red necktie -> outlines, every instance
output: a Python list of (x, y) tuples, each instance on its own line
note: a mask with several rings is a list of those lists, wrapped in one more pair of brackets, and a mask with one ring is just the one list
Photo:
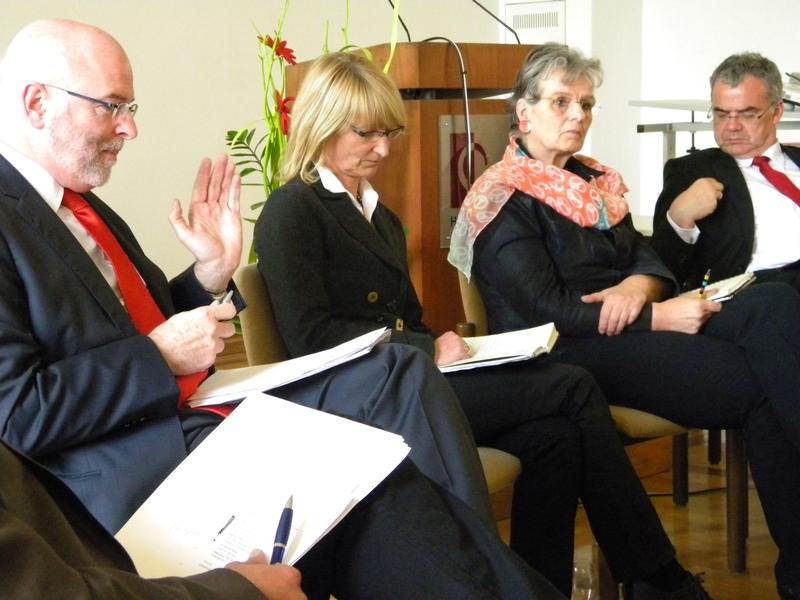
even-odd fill
[[(101, 248), (108, 258), (115, 272), (124, 304), (137, 330), (143, 335), (147, 335), (158, 325), (164, 322), (165, 318), (146, 287), (140, 275), (112, 232), (83, 197), (72, 190), (65, 189), (62, 204), (71, 210), (75, 217)], [(207, 376), (207, 369), (200, 372), (188, 375), (176, 376), (176, 381), (180, 390), (180, 405), (197, 389), (200, 382)]]
[(800, 207), (800, 191), (785, 174), (772, 168), (769, 164), (771, 158), (764, 156), (758, 156), (753, 159), (753, 165), (757, 166), (766, 179), (780, 192), (789, 198)]

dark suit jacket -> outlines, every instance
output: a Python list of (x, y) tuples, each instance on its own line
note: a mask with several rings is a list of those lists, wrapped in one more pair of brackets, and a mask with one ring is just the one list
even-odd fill
[[(719, 280), (744, 272), (750, 263), (753, 252), (755, 229), (753, 206), (743, 175), (734, 158), (718, 148), (712, 148), (668, 161), (664, 169), (664, 186), (656, 205), (654, 220), (653, 245), (658, 253), (680, 282), (690, 289), (699, 285), (707, 269), (711, 269), (713, 280)], [(666, 214), (674, 199), (696, 180), (703, 177), (713, 177), (724, 185), (723, 195), (715, 211), (696, 223), (702, 233), (694, 246), (683, 242), (667, 221)], [(791, 160), (800, 165), (800, 148), (782, 145), (782, 149)]]
[(44, 469), (0, 443), (0, 557), (0, 597), (10, 599), (34, 598), (40, 600), (60, 598), (110, 600), (117, 598), (136, 599), (218, 599), (227, 598), (263, 600), (263, 595), (244, 578), (229, 570), (219, 569), (186, 578), (167, 578), (156, 580), (146, 580), (136, 576), (133, 564), (121, 546), (99, 524), (71, 492), (63, 484)]
[[(178, 390), (175, 380), (153, 342), (138, 333), (123, 306), (81, 246), (50, 207), (6, 160), (0, 156), (0, 377), (0, 437), (11, 446), (38, 460), (62, 478), (110, 531), (116, 531), (155, 487), (187, 454), (177, 411)], [(191, 268), (169, 283), (158, 268), (146, 258), (128, 227), (111, 209), (91, 193), (85, 196), (110, 228), (143, 277), (164, 315), (208, 303), (210, 298), (195, 279)]]
[[(310, 186), (297, 179), (288, 183), (271, 194), (255, 225), (254, 242), (259, 259), (258, 267), (267, 285), (276, 314), (279, 330), (290, 354), (296, 356), (330, 347), (382, 326), (392, 327), (392, 341), (414, 345), (432, 355), (434, 335), (422, 321), (422, 308), (408, 274), (405, 237), (400, 221), (388, 208), (379, 204), (370, 223), (356, 210), (346, 193), (330, 193), (318, 182)], [(396, 329), (397, 319), (403, 319), (403, 331)]]

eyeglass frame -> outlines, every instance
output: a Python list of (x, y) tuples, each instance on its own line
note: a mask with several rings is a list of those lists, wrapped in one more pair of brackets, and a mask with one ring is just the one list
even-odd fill
[[(115, 103), (96, 98), (72, 91), (62, 87), (51, 84), (42, 84), (42, 85), (63, 91), (71, 96), (91, 102), (104, 107), (111, 112), (112, 120), (116, 120), (128, 113), (133, 120), (139, 108), (136, 102), (125, 102)], [(127, 107), (120, 117), (120, 110)]]
[[(527, 98), (530, 103), (536, 103), (542, 100), (549, 100), (551, 108), (560, 115), (566, 114), (572, 104), (577, 103), (580, 107), (584, 115), (589, 116), (596, 116), (602, 108), (601, 104), (594, 103), (587, 111), (582, 105), (581, 100), (571, 98), (567, 95), (563, 94), (549, 97)], [(561, 108), (556, 105), (556, 101), (562, 99), (569, 99), (569, 103), (565, 107)]]
[[(732, 119), (738, 119), (741, 124), (751, 124), (757, 122), (770, 111), (775, 109), (777, 105), (773, 104), (765, 109), (761, 114), (754, 114), (758, 111), (751, 109), (747, 109), (744, 111), (727, 111), (711, 106), (706, 115), (707, 119), (714, 121), (726, 122)], [(725, 114), (718, 117), (715, 111), (719, 111)]]
[(404, 133), (405, 127), (402, 126), (390, 129), (378, 130), (363, 130), (353, 125), (349, 125), (350, 129), (361, 138), (368, 141), (377, 141), (384, 137), (388, 140), (392, 140), (395, 139)]

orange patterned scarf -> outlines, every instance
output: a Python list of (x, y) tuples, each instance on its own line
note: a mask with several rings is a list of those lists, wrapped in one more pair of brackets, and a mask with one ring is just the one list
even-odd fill
[(474, 241), (483, 229), (492, 221), (515, 191), (519, 190), (545, 204), (560, 214), (581, 226), (607, 230), (622, 221), (629, 212), (629, 207), (623, 196), (628, 190), (619, 173), (586, 156), (574, 154), (574, 158), (590, 168), (604, 172), (601, 176), (592, 178), (589, 182), (571, 172), (529, 157), (519, 145), (517, 139), (511, 139), (501, 161), (488, 168), (473, 184), (462, 205), (451, 238), (448, 261), (470, 278), (471, 274)]

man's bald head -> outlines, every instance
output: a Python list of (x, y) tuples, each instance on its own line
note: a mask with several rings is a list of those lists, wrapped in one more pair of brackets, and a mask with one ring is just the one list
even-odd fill
[(122, 47), (109, 33), (90, 25), (67, 20), (41, 20), (32, 23), (20, 30), (10, 42), (0, 66), (0, 85), (4, 88), (11, 86), (15, 87), (30, 81), (38, 81), (66, 87), (88, 82), (92, 74), (114, 61), (116, 67), (123, 67), (130, 74), (130, 64)]
[[(108, 33), (93, 26), (67, 20), (42, 20), (31, 23), (16, 34), (10, 43), (0, 65), (0, 133), (5, 141), (41, 164), (64, 186), (84, 190), (102, 184), (107, 178), (124, 141), (136, 137), (136, 128), (130, 115), (118, 120), (104, 104), (131, 103), (134, 95), (132, 70), (127, 56), (120, 44)], [(83, 95), (103, 101), (97, 102), (79, 97)]]

